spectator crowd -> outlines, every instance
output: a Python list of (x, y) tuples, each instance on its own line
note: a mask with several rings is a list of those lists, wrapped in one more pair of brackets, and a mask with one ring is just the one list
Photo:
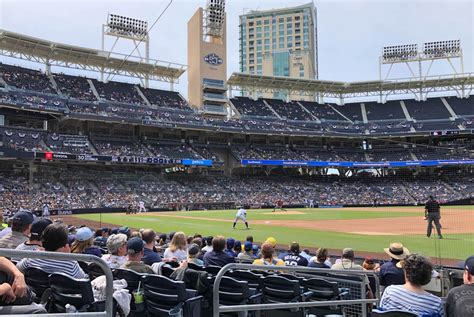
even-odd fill
[[(102, 258), (117, 277), (125, 270), (133, 271), (139, 274), (161, 275), (173, 280), (184, 280), (187, 273), (211, 276), (228, 263), (240, 262), (269, 267), (265, 275), (280, 275), (292, 280), (291, 275), (282, 274), (281, 267), (286, 266), (334, 270), (334, 274), (371, 273), (363, 276), (369, 298), (381, 298), (380, 304), (373, 308), (379, 311), (411, 312), (417, 316), (469, 316), (474, 296), (472, 290), (474, 283), (474, 256), (469, 257), (462, 265), (464, 284), (451, 289), (445, 302), (439, 297), (428, 292), (423, 288), (432, 280), (440, 277), (429, 258), (412, 252), (400, 242), (392, 242), (384, 251), (387, 257), (384, 261), (371, 258), (358, 259), (353, 248), (344, 248), (340, 255), (330, 256), (327, 249), (323, 247), (318, 248), (314, 254), (296, 242), (292, 242), (285, 251), (280, 249), (276, 238), (270, 236), (261, 244), (254, 242), (253, 236), (248, 235), (245, 241), (238, 241), (230, 237), (218, 236), (187, 235), (183, 232), (159, 233), (151, 229), (132, 230), (128, 227), (112, 228), (96, 228), (68, 226), (60, 220), (53, 221), (48, 218), (40, 218), (27, 211), (20, 211), (5, 219), (8, 224), (0, 232), (0, 248), (23, 250), (86, 254)], [(73, 279), (90, 279), (93, 286), (103, 273), (92, 270), (91, 264), (69, 260), (57, 260), (46, 258), (17, 258), (10, 260), (0, 256), (0, 270), (5, 277), (0, 285), (1, 302), (0, 311), (15, 314), (41, 313), (51, 309), (50, 303), (55, 299), (46, 292), (38, 298), (29, 275), (25, 276), (31, 267), (47, 274), (62, 273)], [(117, 304), (126, 311), (130, 311), (130, 305), (135, 302), (128, 296), (127, 302)], [(375, 285), (369, 274), (379, 275), (381, 291)]]

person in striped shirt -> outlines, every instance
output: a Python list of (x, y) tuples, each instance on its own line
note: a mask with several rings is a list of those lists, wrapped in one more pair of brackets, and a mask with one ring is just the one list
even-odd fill
[(404, 272), (406, 281), (404, 285), (391, 285), (386, 288), (382, 297), (380, 305), (380, 309), (386, 311), (397, 310), (411, 312), (423, 317), (445, 317), (444, 306), (440, 298), (429, 293), (424, 290), (423, 286), (429, 283), (431, 279), (433, 267), (429, 259), (417, 254), (411, 254), (404, 260), (402, 265)]
[[(56, 273), (64, 273), (74, 278), (82, 279), (89, 278), (80, 267), (77, 261), (30, 258), (25, 258), (18, 263), (17, 267), (22, 273), (29, 267), (37, 267), (49, 274)], [(68, 243), (68, 233), (66, 227), (61, 224), (50, 224), (44, 229), (42, 237), (42, 245), (45, 251), (70, 253), (70, 247)]]

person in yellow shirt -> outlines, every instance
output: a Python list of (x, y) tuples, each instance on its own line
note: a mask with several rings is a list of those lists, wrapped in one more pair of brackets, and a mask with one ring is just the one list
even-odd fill
[(279, 259), (274, 256), (274, 248), (271, 243), (266, 242), (262, 245), (261, 254), (261, 258), (259, 259), (254, 260), (253, 264), (256, 265), (270, 265), (281, 266), (285, 266), (284, 260), (280, 259)]

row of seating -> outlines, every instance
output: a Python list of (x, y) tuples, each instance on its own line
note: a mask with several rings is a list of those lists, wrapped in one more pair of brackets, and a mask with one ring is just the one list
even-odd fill
[[(322, 270), (294, 275), (287, 273), (257, 270), (234, 269), (227, 271), (220, 282), (219, 291), (219, 305), (267, 304), (278, 303), (334, 301), (348, 299), (366, 299), (365, 293), (346, 287), (345, 282), (350, 281), (364, 285), (362, 275), (339, 274)], [(140, 295), (131, 297), (131, 316), (140, 316), (145, 312), (150, 316), (183, 316), (212, 316), (213, 287), (216, 276), (222, 268), (214, 266), (203, 267), (190, 263), (180, 274), (176, 274), (178, 263), (170, 262), (162, 266), (160, 275), (141, 274), (125, 269), (113, 269), (113, 277), (117, 280), (125, 280), (127, 284), (126, 288), (132, 295), (143, 294), (143, 303), (140, 299)], [(75, 279), (64, 274), (58, 273), (49, 275), (39, 268), (31, 267), (25, 271), (25, 279), (36, 295), (35, 302), (45, 302), (49, 312), (64, 313), (68, 304), (74, 306), (79, 312), (104, 310), (104, 301), (95, 302), (90, 281), (104, 274), (97, 264), (80, 262), (81, 266), (89, 273), (90, 280)], [(362, 305), (338, 305), (314, 307), (306, 309), (296, 309), (270, 310), (272, 316), (307, 316), (307, 314), (321, 315), (360, 311)], [(259, 316), (259, 311), (248, 314), (252, 316)], [(235, 316), (235, 314), (223, 314), (223, 316)], [(116, 304), (114, 308), (121, 312)], [(247, 312), (242, 314), (237, 316), (246, 316)]]
[[(369, 122), (388, 121), (396, 121), (401, 122), (407, 119), (403, 110), (401, 101), (389, 101), (383, 104), (372, 102), (361, 103), (349, 103), (341, 106), (334, 104), (321, 104), (316, 102), (302, 101), (297, 102), (295, 101), (287, 102), (275, 99), (262, 99), (254, 100), (244, 97), (238, 97), (231, 99), (232, 103), (241, 114), (245, 116), (252, 116), (275, 117), (274, 113), (278, 114), (281, 118), (288, 120), (313, 121), (317, 118), (324, 121), (363, 122), (364, 118), (363, 113), (365, 107), (365, 116)], [(432, 98), (425, 101), (402, 100), (411, 118), (415, 120), (448, 120), (452, 115), (444, 104), (442, 98)], [(457, 116), (474, 116), (474, 105), (470, 99), (461, 99), (453, 97), (444, 99), (451, 107)]]

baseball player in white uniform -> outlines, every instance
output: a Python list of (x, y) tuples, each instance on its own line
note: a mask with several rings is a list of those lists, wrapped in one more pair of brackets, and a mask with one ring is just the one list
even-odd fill
[(145, 203), (143, 201), (139, 201), (139, 213), (146, 212)]
[(47, 218), (51, 217), (50, 216), (50, 213), (48, 204), (46, 202), (43, 206), (42, 217)]
[(233, 229), (235, 229), (236, 224), (238, 220), (240, 220), (244, 222), (246, 226), (247, 229), (249, 229), (248, 223), (246, 218), (247, 214), (246, 210), (242, 207), (240, 207), (237, 211), (234, 221), (233, 225)]

